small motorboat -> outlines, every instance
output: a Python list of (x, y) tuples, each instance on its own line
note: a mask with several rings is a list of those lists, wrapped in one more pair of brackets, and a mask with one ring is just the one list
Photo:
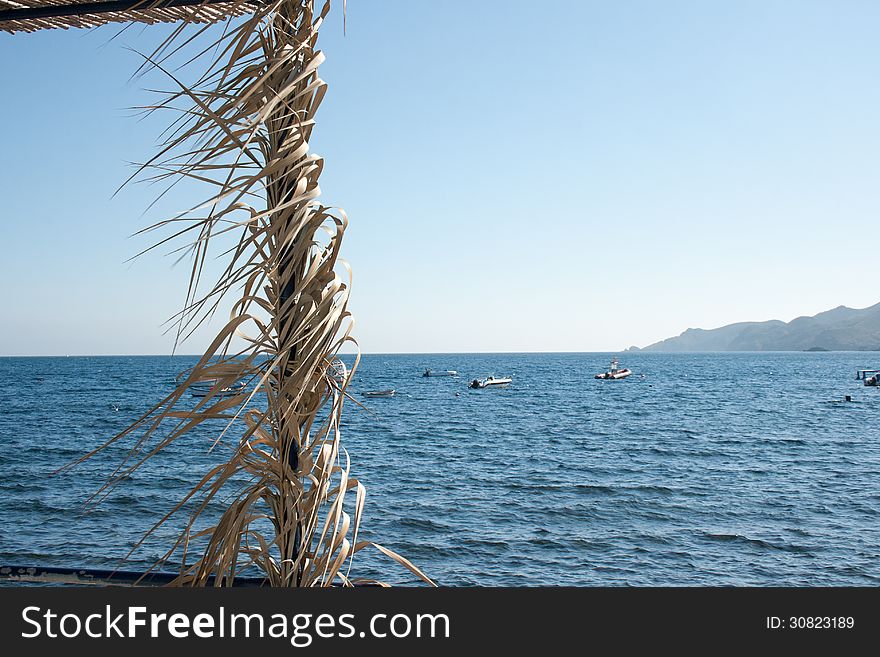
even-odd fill
[(327, 371), (327, 375), (337, 383), (337, 384), (342, 385), (348, 376), (348, 370), (344, 362), (340, 359), (336, 358), (329, 365)]
[(475, 389), (481, 389), (489, 387), (502, 386), (512, 383), (512, 378), (508, 377), (498, 377), (490, 376), (484, 379), (474, 379), (469, 385), (470, 388)]
[(632, 371), (626, 368), (620, 368), (619, 363), (617, 358), (612, 358), (609, 371), (595, 375), (594, 379), (611, 380), (617, 380), (625, 378), (631, 375)]
[(393, 389), (388, 389), (386, 390), (368, 391), (361, 393), (366, 397), (374, 398), (393, 397), (396, 391)]
[(457, 376), (458, 372), (453, 370), (436, 371), (426, 368), (422, 376), (425, 377), (444, 377)]
[(217, 396), (234, 396), (244, 391), (245, 386), (244, 382), (239, 381), (223, 388), (218, 388), (219, 384), (218, 380), (206, 380), (189, 385), (189, 389), (193, 397), (205, 397), (210, 395)]
[[(188, 385), (187, 389), (193, 397), (220, 396), (233, 396), (239, 394), (245, 390), (245, 382), (240, 380), (225, 384), (230, 380), (227, 378), (201, 378), (197, 379)], [(195, 369), (191, 367), (187, 369), (175, 376), (174, 380), (175, 386), (182, 386)], [(221, 381), (225, 382), (221, 389)]]
[(880, 370), (872, 369), (867, 369), (865, 370), (857, 370), (856, 377), (857, 380), (862, 380), (865, 386), (873, 386), (875, 387), (880, 386)]

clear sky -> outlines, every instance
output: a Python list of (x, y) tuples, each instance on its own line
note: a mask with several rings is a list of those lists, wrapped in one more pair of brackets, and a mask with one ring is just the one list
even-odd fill
[[(330, 86), (311, 146), (325, 158), (324, 201), (344, 208), (352, 221), (342, 250), (355, 271), (352, 302), (357, 336), (365, 352), (618, 350), (675, 335), (689, 327), (711, 328), (736, 321), (791, 318), (842, 305), (861, 308), (880, 301), (876, 282), (880, 200), (880, 2), (798, 0), (565, 2), (349, 0), (346, 37), (338, 1), (320, 40), (328, 59), (320, 72)], [(149, 52), (168, 27), (105, 28), (0, 36), (0, 354), (168, 354), (174, 340), (160, 326), (182, 303), (188, 270), (158, 252), (126, 264), (149, 240), (127, 237), (138, 229), (201, 198), (199, 190), (184, 189), (144, 215), (155, 190), (141, 185), (110, 196), (130, 172), (127, 163), (149, 157), (163, 123), (137, 120), (125, 108), (150, 101), (143, 87), (165, 84), (157, 77), (129, 80), (140, 60), (127, 47)], [(182, 354), (200, 352), (211, 330), (181, 347)]]

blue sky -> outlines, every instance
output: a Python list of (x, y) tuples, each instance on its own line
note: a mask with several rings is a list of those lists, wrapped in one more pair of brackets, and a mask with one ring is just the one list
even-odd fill
[[(365, 352), (617, 350), (662, 339), (691, 327), (709, 328), (740, 320), (789, 319), (843, 304), (860, 308), (880, 301), (874, 267), (859, 263), (880, 239), (880, 88), (878, 84), (880, 4), (866, 1), (613, 2), (418, 2), (350, 0), (345, 37), (338, 2), (320, 39), (328, 59), (320, 74), (330, 85), (311, 146), (325, 158), (324, 201), (344, 208), (352, 220), (342, 252), (355, 271), (352, 300), (357, 336)], [(110, 25), (92, 32), (75, 30), (0, 36), (0, 126), (0, 245), (0, 354), (169, 353), (173, 339), (160, 326), (181, 304), (188, 271), (160, 252), (124, 262), (150, 242), (129, 236), (138, 229), (201, 198), (199, 189), (184, 188), (144, 215), (155, 190), (138, 185), (111, 196), (130, 171), (126, 163), (149, 157), (163, 122), (136, 120), (126, 108), (150, 101), (143, 86), (165, 86), (159, 77), (130, 81), (139, 59), (127, 47), (149, 52), (168, 28), (135, 26), (122, 32)], [(182, 347), (183, 354), (201, 351), (219, 320)]]

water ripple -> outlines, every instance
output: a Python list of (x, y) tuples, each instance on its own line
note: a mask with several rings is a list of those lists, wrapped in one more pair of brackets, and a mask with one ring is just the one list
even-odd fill
[[(877, 353), (667, 355), (632, 352), (623, 360), (637, 375), (621, 382), (594, 381), (590, 375), (608, 363), (606, 354), (505, 354), (364, 356), (353, 390), (396, 388), (395, 398), (367, 401), (371, 414), (351, 404), (343, 421), (343, 441), (368, 492), (362, 536), (401, 552), (445, 585), (877, 585), (880, 581), (880, 443), (872, 438), (880, 421), (880, 393), (854, 381), (854, 370), (880, 364)], [(120, 445), (94, 461), (56, 475), (52, 473), (121, 430), (169, 391), (174, 375), (196, 362), (192, 357), (0, 358), (0, 510), (0, 561), (111, 568), (222, 454), (206, 451), (213, 435), (210, 427), (170, 448), (86, 514), (82, 506), (105, 480), (125, 451)], [(355, 563), (356, 576), (381, 578), (392, 583), (412, 583), (412, 575), (375, 552), (363, 551)], [(165, 549), (186, 518), (182, 514), (175, 526), (160, 530), (134, 557), (133, 566), (148, 564)], [(515, 375), (507, 389), (470, 391), (465, 381), (491, 373)], [(423, 368), (460, 370), (461, 378), (421, 378)], [(208, 516), (217, 517), (223, 504), (213, 501)], [(849, 393), (856, 403), (831, 403)]]

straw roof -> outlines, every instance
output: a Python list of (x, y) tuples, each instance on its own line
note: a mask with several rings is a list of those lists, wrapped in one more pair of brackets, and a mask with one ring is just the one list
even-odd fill
[(183, 20), (202, 23), (217, 21), (227, 17), (250, 13), (259, 0), (0, 0), (0, 31), (10, 32), (34, 32), (43, 29), (93, 27), (112, 22), (127, 22), (134, 21), (146, 23), (171, 22)]

